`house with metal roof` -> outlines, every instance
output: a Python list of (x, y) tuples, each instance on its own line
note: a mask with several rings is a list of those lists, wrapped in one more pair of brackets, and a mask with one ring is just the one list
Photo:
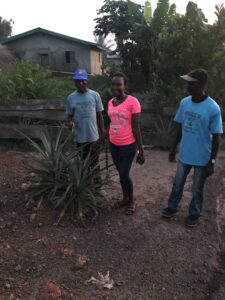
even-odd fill
[(41, 28), (37, 28), (11, 37), (0, 42), (0, 44), (7, 46), (12, 52), (16, 58), (27, 60), (41, 65), (54, 71), (71, 72), (76, 68), (84, 68), (91, 74), (101, 74), (102, 56), (102, 49), (95, 43), (82, 40)]

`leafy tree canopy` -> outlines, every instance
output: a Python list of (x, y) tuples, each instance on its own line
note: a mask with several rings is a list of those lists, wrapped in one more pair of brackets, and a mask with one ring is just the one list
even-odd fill
[(7, 38), (10, 36), (11, 36), (12, 32), (12, 28), (13, 22), (10, 18), (10, 20), (7, 20), (3, 19), (0, 15), (0, 40)]
[(182, 74), (199, 67), (206, 68), (209, 72), (211, 79), (210, 90), (214, 97), (222, 104), (225, 100), (225, 71), (225, 9), (223, 5), (215, 7), (216, 20), (214, 24), (208, 24), (207, 20), (202, 10), (198, 8), (197, 4), (191, 1), (187, 5), (185, 14), (182, 15), (177, 13), (175, 4), (170, 4), (169, 0), (158, 0), (157, 7), (153, 13), (150, 1), (146, 1), (145, 6), (143, 7), (130, 0), (124, 1), (105, 0), (103, 6), (98, 11), (99, 16), (96, 21), (95, 33), (104, 35), (113, 34), (117, 45), (117, 52), (119, 52), (122, 58), (122, 70), (127, 73), (131, 83), (130, 88), (131, 91), (148, 91), (159, 96), (161, 103), (168, 102), (173, 103), (178, 101), (183, 95), (184, 84), (179, 78)]

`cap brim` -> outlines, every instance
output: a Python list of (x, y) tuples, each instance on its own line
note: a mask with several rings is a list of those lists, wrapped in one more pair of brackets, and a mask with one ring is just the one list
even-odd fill
[(194, 78), (189, 75), (182, 75), (184, 76), (179, 76), (184, 80), (190, 82), (198, 82), (198, 80)]
[(78, 76), (74, 76), (73, 79), (76, 80), (88, 80), (88, 77), (83, 76), (79, 77)]

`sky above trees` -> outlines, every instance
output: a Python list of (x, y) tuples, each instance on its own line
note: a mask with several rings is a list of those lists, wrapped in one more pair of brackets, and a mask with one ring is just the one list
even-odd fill
[[(18, 34), (37, 27), (42, 27), (47, 29), (79, 38), (92, 41), (94, 40), (93, 33), (95, 24), (94, 19), (97, 15), (96, 10), (102, 6), (104, 0), (66, 0), (62, 1), (58, 0), (19, 0), (21, 1), (9, 0), (5, 1), (1, 0), (1, 16), (6, 19), (13, 19), (15, 23), (13, 27), (13, 34)], [(225, 0), (195, 0), (194, 2), (202, 9), (211, 24), (214, 19), (214, 8), (216, 4), (221, 4), (225, 2)], [(188, 0), (171, 0), (170, 3), (175, 3), (177, 6), (177, 11), (183, 13), (188, 2)], [(152, 0), (151, 2), (154, 9), (158, 0)], [(145, 0), (136, 0), (135, 2), (144, 5)]]

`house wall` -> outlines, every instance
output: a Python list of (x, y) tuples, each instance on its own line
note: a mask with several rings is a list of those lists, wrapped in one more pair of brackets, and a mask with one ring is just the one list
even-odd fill
[[(8, 44), (8, 47), (13, 51), (16, 56), (26, 60), (41, 64), (41, 63), (54, 70), (61, 71), (74, 71), (75, 67), (84, 68), (90, 73), (92, 73), (92, 70), (101, 70), (100, 63), (96, 59), (93, 63), (91, 53), (92, 46), (87, 45), (83, 45), (78, 42), (70, 41), (59, 37), (55, 37), (44, 33), (37, 33), (30, 36), (25, 37), (18, 40), (13, 41)], [(74, 61), (70, 63), (66, 63), (65, 51), (73, 51), (75, 54)], [(101, 53), (99, 50), (94, 52)]]
[(94, 74), (101, 74), (102, 72), (101, 65), (102, 67), (102, 53), (98, 51), (91, 50), (90, 54), (91, 68), (91, 73)]

